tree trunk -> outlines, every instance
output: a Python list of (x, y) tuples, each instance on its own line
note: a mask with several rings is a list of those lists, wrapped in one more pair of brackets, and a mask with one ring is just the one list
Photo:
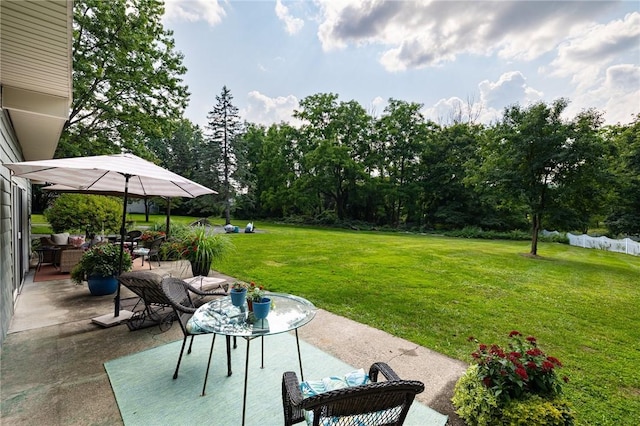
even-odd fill
[(533, 222), (532, 237), (530, 254), (535, 256), (536, 254), (537, 256), (537, 248), (538, 236), (540, 229), (540, 221), (541, 223), (540, 215), (539, 213), (535, 213), (533, 217)]

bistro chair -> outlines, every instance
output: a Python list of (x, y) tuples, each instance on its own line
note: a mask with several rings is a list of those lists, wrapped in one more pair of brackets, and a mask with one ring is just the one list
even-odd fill
[[(402, 425), (416, 394), (423, 392), (425, 386), (421, 381), (401, 380), (398, 376), (386, 363), (378, 362), (372, 365), (367, 376), (362, 369), (340, 377), (331, 377), (320, 380), (299, 382), (295, 372), (284, 372), (282, 380), (282, 395), (285, 426), (289, 426), (306, 420), (308, 425), (314, 426), (338, 424), (342, 426), (377, 425)], [(379, 372), (385, 377), (386, 381), (378, 382)]]
[[(180, 365), (188, 337), (192, 337), (186, 354), (190, 354), (192, 349), (193, 338), (201, 333), (192, 333), (187, 325), (188, 321), (193, 315), (197, 309), (190, 296), (189, 291), (199, 295), (207, 292), (201, 292), (180, 279), (171, 277), (162, 279), (162, 290), (166, 297), (170, 302), (184, 335), (182, 345), (173, 379), (177, 378)], [(226, 336), (227, 364), (229, 377), (232, 373), (231, 366), (231, 353), (230, 336)], [(215, 339), (214, 333), (207, 366), (205, 380), (208, 375)], [(234, 349), (236, 346), (235, 337), (234, 339)], [(213, 293), (221, 295), (218, 291)]]

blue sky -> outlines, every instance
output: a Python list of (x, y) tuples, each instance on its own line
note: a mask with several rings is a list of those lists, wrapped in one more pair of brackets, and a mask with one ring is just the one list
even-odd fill
[(336, 93), (341, 101), (355, 100), (376, 117), (382, 114), (389, 98), (421, 103), (425, 117), (447, 125), (456, 112), (472, 115), (477, 122), (489, 123), (501, 117), (504, 107), (516, 103), (523, 105), (538, 101), (550, 102), (562, 96), (571, 100), (566, 114), (570, 119), (585, 108), (595, 108), (603, 112), (606, 123), (629, 123), (640, 110), (640, 1), (384, 1), (374, 0), (241, 1), (191, 0), (166, 0), (165, 28), (173, 30), (177, 49), (183, 53), (188, 71), (184, 79), (192, 95), (185, 116), (202, 127), (224, 85), (230, 89), (243, 120), (267, 125), (284, 121), (295, 124), (291, 115), (300, 100), (315, 93)]

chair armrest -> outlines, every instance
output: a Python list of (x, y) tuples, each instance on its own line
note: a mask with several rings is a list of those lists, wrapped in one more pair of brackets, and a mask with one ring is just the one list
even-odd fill
[(284, 420), (285, 426), (290, 426), (304, 420), (304, 414), (301, 405), (303, 398), (300, 388), (300, 384), (298, 379), (296, 373), (290, 371), (283, 374), (282, 383), (282, 397), (284, 416)]
[(185, 282), (184, 283), (185, 287), (190, 291), (197, 295), (202, 296), (221, 296), (226, 295), (226, 294), (228, 290), (228, 284), (226, 284), (226, 289), (222, 287), (221, 287), (224, 291), (226, 293), (221, 293), (218, 289), (210, 291), (204, 291), (196, 288), (189, 284)]
[(378, 381), (378, 373), (381, 373), (385, 377), (387, 381), (397, 380), (401, 380), (399, 376), (395, 372), (389, 365), (383, 362), (377, 362), (372, 364), (369, 371), (369, 377), (373, 383)]

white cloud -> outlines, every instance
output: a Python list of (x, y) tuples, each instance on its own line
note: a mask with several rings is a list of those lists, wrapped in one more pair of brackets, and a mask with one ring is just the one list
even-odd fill
[(295, 96), (291, 95), (271, 98), (257, 91), (252, 91), (248, 93), (248, 101), (246, 109), (241, 110), (240, 115), (246, 120), (250, 122), (261, 124), (268, 126), (274, 123), (287, 122), (292, 125), (295, 125), (292, 115), (294, 109), (298, 108), (299, 102)]
[(276, 14), (279, 19), (284, 22), (286, 31), (288, 34), (293, 35), (297, 33), (302, 29), (304, 25), (304, 21), (302, 19), (293, 17), (290, 13), (288, 8), (283, 4), (281, 0), (277, 0), (276, 4), (275, 9)]
[(503, 109), (509, 105), (518, 104), (526, 106), (542, 99), (543, 93), (533, 88), (527, 84), (525, 76), (519, 71), (512, 71), (501, 75), (497, 81), (484, 80), (478, 84), (480, 99), (476, 100), (472, 97), (465, 100), (455, 96), (437, 101), (432, 107), (422, 109), (426, 118), (445, 125), (455, 122), (473, 122), (489, 124), (499, 119), (502, 115)]
[(332, 0), (315, 0), (321, 10), (322, 20), (318, 30), (318, 36), (325, 51), (345, 48), (350, 45), (376, 44), (381, 46), (380, 61), (387, 70), (394, 71), (440, 65), (452, 61), (460, 54), (489, 55), (496, 53), (506, 59), (531, 60), (556, 48), (558, 44), (574, 30), (602, 14), (612, 4), (605, 2), (522, 2), (516, 1), (500, 2), (464, 1), (449, 2), (443, 1), (405, 1), (347, 0), (339, 2)]
[(206, 21), (209, 25), (213, 26), (221, 22), (222, 18), (226, 16), (226, 12), (220, 4), (218, 0), (165, 0), (165, 11), (163, 19), (168, 22), (178, 22), (185, 21), (189, 22)]
[(583, 109), (587, 107), (593, 107), (604, 113), (605, 122), (626, 124), (631, 122), (636, 114), (640, 113), (640, 67), (636, 64), (618, 64), (607, 68), (602, 84), (590, 90), (577, 93), (575, 97), (571, 98), (572, 102), (568, 107), (566, 112), (569, 117), (573, 117)]
[(626, 14), (625, 19), (612, 21), (604, 25), (594, 25), (575, 35), (559, 46), (557, 56), (551, 63), (549, 67), (550, 74), (554, 76), (571, 77), (573, 83), (579, 88), (591, 87), (598, 78), (602, 79), (607, 65), (615, 61), (619, 56), (635, 51), (636, 60), (640, 51), (640, 13)]
[(517, 103), (523, 105), (527, 105), (543, 98), (543, 93), (533, 88), (526, 83), (526, 79), (522, 73), (518, 71), (513, 71), (502, 74), (496, 82), (491, 82), (487, 80), (480, 82), (478, 86), (482, 104), (489, 108), (500, 108)]

